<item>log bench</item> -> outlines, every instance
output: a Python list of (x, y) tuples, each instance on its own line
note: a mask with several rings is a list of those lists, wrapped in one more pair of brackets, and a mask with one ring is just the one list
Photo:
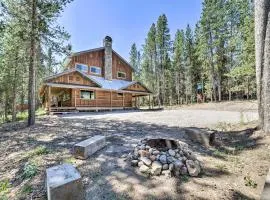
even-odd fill
[(87, 159), (89, 156), (93, 154), (97, 151), (103, 148), (106, 144), (106, 140), (105, 136), (104, 136), (99, 135), (92, 137), (79, 143), (74, 145), (73, 152), (74, 150), (74, 156), (79, 159)]
[(59, 165), (46, 169), (46, 177), (47, 199), (50, 200), (72, 200), (70, 199), (83, 200), (85, 197), (81, 176), (77, 169), (72, 165), (70, 164), (61, 164), (63, 165)]

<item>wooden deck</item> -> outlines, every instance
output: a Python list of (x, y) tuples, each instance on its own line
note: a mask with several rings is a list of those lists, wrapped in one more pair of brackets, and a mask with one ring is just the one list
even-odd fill
[(135, 110), (139, 108), (133, 107), (51, 107), (49, 114), (66, 114), (70, 113), (87, 112), (96, 112), (105, 111), (122, 110)]

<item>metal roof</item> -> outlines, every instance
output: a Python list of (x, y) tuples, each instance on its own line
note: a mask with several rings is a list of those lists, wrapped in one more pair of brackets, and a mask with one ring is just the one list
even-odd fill
[(101, 88), (106, 89), (114, 90), (118, 90), (126, 88), (131, 85), (136, 83), (136, 81), (128, 81), (115, 79), (109, 80), (104, 79), (106, 78), (90, 75), (85, 75), (89, 77), (89, 79), (94, 80), (92, 81), (97, 82), (100, 86), (101, 84)]
[(84, 77), (97, 84), (98, 86), (99, 87), (106, 90), (121, 90), (125, 89), (130, 86), (137, 83), (140, 84), (147, 89), (149, 93), (151, 93), (147, 88), (146, 86), (137, 81), (129, 81), (116, 79), (108, 80), (102, 77), (91, 75), (89, 75), (75, 68), (67, 70), (66, 70), (61, 73), (56, 74), (52, 76), (46, 78), (45, 81), (47, 81), (51, 79), (56, 78), (63, 75), (73, 72), (77, 72), (83, 76)]

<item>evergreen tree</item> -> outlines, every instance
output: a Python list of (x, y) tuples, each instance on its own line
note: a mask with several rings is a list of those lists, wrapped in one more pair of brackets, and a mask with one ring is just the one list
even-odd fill
[(169, 31), (167, 18), (165, 14), (159, 16), (157, 23), (156, 39), (157, 59), (157, 71), (158, 77), (157, 75), (158, 87), (158, 99), (159, 105), (163, 105), (165, 100), (165, 90), (166, 86), (165, 79), (165, 70), (168, 66), (168, 64), (166, 60), (171, 50), (171, 46), (170, 35)]

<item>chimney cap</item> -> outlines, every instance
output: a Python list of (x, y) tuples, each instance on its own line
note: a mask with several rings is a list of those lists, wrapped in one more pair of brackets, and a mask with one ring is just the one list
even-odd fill
[(112, 38), (110, 36), (106, 36), (104, 39), (104, 41), (111, 42), (112, 42)]

